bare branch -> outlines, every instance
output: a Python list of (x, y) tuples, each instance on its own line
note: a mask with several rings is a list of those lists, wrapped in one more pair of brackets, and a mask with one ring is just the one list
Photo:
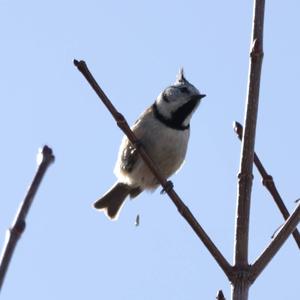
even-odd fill
[(1, 290), (7, 270), (17, 243), (25, 229), (26, 225), (26, 217), (28, 213), (36, 193), (45, 173), (47, 170), (50, 164), (54, 161), (54, 157), (51, 150), (48, 146), (44, 146), (42, 150), (38, 155), (39, 162), (38, 163), (38, 168), (35, 175), (33, 180), (24, 199), (21, 204), (14, 221), (12, 227), (8, 231), (8, 235), (5, 243), (3, 249), (1, 256), (0, 263), (0, 290)]
[(256, 127), (259, 96), (260, 81), (263, 52), (263, 34), (264, 8), (265, 0), (256, 0), (254, 3), (254, 12), (252, 38), (252, 47), (250, 55), (250, 59), (248, 83), (248, 92), (245, 115), (244, 128), (245, 128), (242, 141), (240, 168), (238, 179), (238, 186), (237, 209), (235, 231), (235, 266), (246, 268), (248, 267), (248, 246), (249, 224), (250, 202), (253, 176), (252, 174)]
[(147, 154), (142, 144), (138, 140), (130, 128), (123, 115), (119, 113), (105, 94), (96, 81), (90, 72), (85, 62), (74, 60), (74, 64), (90, 84), (114, 118), (116, 120), (117, 124), (137, 150), (144, 161), (162, 186), (164, 190), (169, 196), (177, 208), (180, 213), (194, 230), (194, 231), (204, 244), (228, 277), (230, 279), (232, 267), (231, 266), (195, 218), (188, 208), (179, 197), (173, 188), (171, 181), (168, 181), (163, 177), (151, 158)]
[[(288, 210), (285, 205), (277, 189), (272, 176), (268, 174), (256, 153), (254, 153), (254, 162), (258, 170), (262, 177), (262, 182), (265, 187), (269, 191), (283, 216), (286, 221), (288, 219), (290, 215)], [(243, 127), (242, 126), (239, 122), (234, 122), (234, 129), (236, 133), (240, 140), (241, 140), (243, 131)], [(300, 248), (300, 236), (299, 232), (296, 228), (293, 233), (293, 236), (299, 248)]]
[(253, 264), (251, 268), (250, 277), (251, 282), (254, 282), (259, 275), (275, 255), (287, 239), (292, 232), (294, 231), (300, 220), (300, 202), (294, 211), (286, 221), (275, 237), (268, 246), (259, 257)]
[(235, 234), (234, 257), (234, 265), (235, 275), (232, 281), (232, 300), (247, 300), (250, 284), (248, 276), (249, 275), (248, 252), (249, 230), (249, 221), (250, 211), (251, 193), (253, 177), (252, 173), (254, 152), (259, 95), (261, 71), (263, 55), (263, 33), (265, 0), (254, 0), (254, 6), (251, 49), (250, 56), (248, 82), (248, 87), (245, 114), (244, 123), (244, 131), (242, 139), (240, 166), (238, 177), (238, 188), (236, 213)]
[(217, 300), (226, 300), (222, 291), (223, 290), (219, 290), (216, 297)]

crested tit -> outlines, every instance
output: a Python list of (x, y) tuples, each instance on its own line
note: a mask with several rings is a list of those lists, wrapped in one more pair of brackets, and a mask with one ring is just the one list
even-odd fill
[[(183, 69), (181, 69), (174, 84), (168, 87), (160, 93), (153, 105), (144, 112), (141, 115), (131, 128), (132, 130), (164, 177), (168, 178), (178, 170), (182, 164), (186, 154), (190, 131), (190, 122), (192, 115), (205, 95), (200, 93), (198, 89), (188, 82), (184, 76)], [(136, 150), (125, 135), (120, 146), (120, 148), (114, 172), (117, 177), (117, 181), (107, 193), (93, 204), (95, 208), (103, 211), (111, 219), (116, 219), (123, 204), (127, 196), (134, 198), (140, 194), (144, 190), (155, 190), (159, 185), (158, 181), (146, 165)]]

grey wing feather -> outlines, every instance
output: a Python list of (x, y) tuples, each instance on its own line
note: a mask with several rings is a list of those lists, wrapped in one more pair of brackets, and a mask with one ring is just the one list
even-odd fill
[(122, 155), (121, 164), (121, 168), (122, 170), (127, 172), (131, 172), (139, 156), (137, 151), (136, 150), (129, 141), (128, 141), (126, 146), (123, 151)]
[[(127, 138), (126, 143), (126, 144), (122, 153), (121, 160), (121, 169), (126, 172), (130, 173), (137, 162), (139, 158), (139, 154)], [(131, 128), (139, 140), (139, 142), (143, 142), (143, 137), (145, 125), (141, 125), (141, 123), (144, 123), (152, 115), (152, 106), (151, 106), (144, 112), (143, 112), (134, 124), (132, 128)]]

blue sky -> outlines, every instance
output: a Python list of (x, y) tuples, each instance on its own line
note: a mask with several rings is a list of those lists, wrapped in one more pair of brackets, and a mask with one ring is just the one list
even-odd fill
[[(207, 96), (193, 118), (190, 143), (183, 170), (172, 178), (176, 190), (226, 257), (231, 263), (233, 255), (234, 220), (236, 201), (236, 177), (239, 165), (240, 143), (232, 132), (233, 120), (243, 120), (248, 68), (248, 58), (252, 17), (252, 1), (31, 1), (0, 0), (1, 65), (0, 118), (2, 145), (1, 149), (0, 232), (2, 240), (13, 219), (18, 206), (35, 171), (35, 156), (39, 147), (46, 144), (53, 148), (56, 160), (47, 173), (28, 217), (27, 229), (16, 249), (2, 292), (2, 299), (112, 299), (214, 299), (217, 289), (222, 289), (228, 300), (231, 288), (225, 276), (205, 248), (182, 218), (166, 195), (144, 193), (137, 199), (126, 203), (117, 222), (111, 222), (91, 208), (91, 203), (104, 193), (116, 180), (112, 172), (122, 134), (107, 111), (72, 63), (74, 58), (85, 60), (101, 86), (116, 106), (126, 117), (129, 123), (133, 123), (140, 113), (152, 103), (161, 90), (173, 82), (179, 67), (184, 66), (187, 78)], [(294, 200), (300, 197), (299, 182), (299, 80), (300, 74), (299, 1), (293, 0), (283, 3), (266, 1), (264, 56), (257, 130), (256, 149), (267, 169), (273, 176), (289, 210), (294, 210)], [(297, 299), (299, 276), (299, 250), (291, 237), (250, 290), (250, 299)], [(254, 260), (268, 243), (273, 232), (283, 221), (270, 196), (261, 185), (259, 176), (255, 170), (251, 209), (250, 262)], [(134, 227), (135, 217), (140, 214), (140, 227)]]

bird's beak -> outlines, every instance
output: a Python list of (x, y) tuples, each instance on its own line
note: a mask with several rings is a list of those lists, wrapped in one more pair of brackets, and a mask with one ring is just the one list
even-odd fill
[(204, 94), (197, 94), (199, 95), (194, 95), (192, 98), (195, 100), (200, 100), (205, 97), (207, 96)]

